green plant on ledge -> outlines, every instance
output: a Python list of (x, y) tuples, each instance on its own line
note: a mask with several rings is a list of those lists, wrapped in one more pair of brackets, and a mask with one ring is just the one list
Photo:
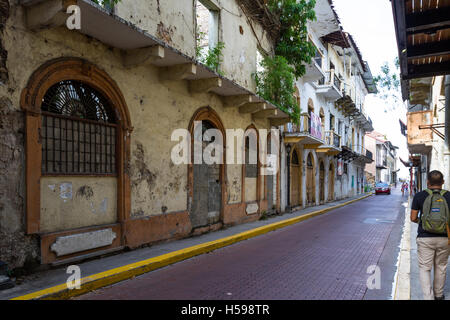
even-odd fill
[(254, 73), (253, 76), (256, 82), (257, 94), (266, 100), (272, 103), (284, 112), (290, 115), (292, 121), (297, 124), (299, 123), (300, 111), (300, 107), (294, 97), (295, 90), (294, 86), (295, 82), (294, 68), (288, 64), (287, 60), (283, 57), (277, 55), (273, 57), (265, 56), (260, 66), (263, 66), (263, 71)]
[(223, 54), (222, 52), (226, 45), (222, 42), (218, 42), (216, 46), (215, 47), (210, 49), (202, 62), (219, 74), (223, 76), (224, 76), (224, 73), (219, 69), (223, 59)]
[(275, 45), (275, 57), (264, 57), (262, 64), (264, 71), (255, 73), (254, 75), (258, 95), (269, 101), (278, 107), (284, 112), (288, 114), (293, 122), (298, 125), (300, 117), (300, 107), (294, 98), (295, 88), (295, 79), (302, 77), (306, 71), (305, 63), (310, 63), (315, 55), (315, 46), (308, 39), (307, 22), (316, 19), (314, 9), (316, 2), (315, 0), (269, 0), (267, 6), (270, 12), (276, 17), (280, 24), (280, 30), (278, 38)]

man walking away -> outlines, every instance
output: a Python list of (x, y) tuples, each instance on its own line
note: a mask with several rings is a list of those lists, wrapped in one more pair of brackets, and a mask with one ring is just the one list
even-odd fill
[[(420, 282), (422, 287), (423, 295), (425, 300), (444, 300), (444, 288), (446, 277), (447, 263), (449, 254), (450, 242), (448, 235), (450, 235), (448, 223), (449, 221), (450, 193), (441, 189), (444, 182), (442, 173), (438, 171), (432, 171), (428, 173), (428, 189), (418, 193), (414, 196), (411, 208), (411, 222), (418, 223), (417, 250), (418, 257)], [(431, 270), (434, 266), (434, 274), (433, 287), (431, 283)]]

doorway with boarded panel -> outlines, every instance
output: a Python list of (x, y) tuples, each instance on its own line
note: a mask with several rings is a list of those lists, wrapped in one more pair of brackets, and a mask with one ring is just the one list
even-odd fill
[[(210, 225), (220, 222), (221, 202), (222, 197), (221, 182), (221, 165), (216, 163), (208, 164), (203, 160), (201, 164), (193, 164), (193, 171), (194, 178), (193, 189), (193, 199), (191, 215), (191, 222), (193, 228)], [(213, 123), (207, 120), (202, 120), (202, 134), (203, 136), (208, 129), (217, 129)], [(204, 150), (210, 142), (202, 141), (202, 155)]]

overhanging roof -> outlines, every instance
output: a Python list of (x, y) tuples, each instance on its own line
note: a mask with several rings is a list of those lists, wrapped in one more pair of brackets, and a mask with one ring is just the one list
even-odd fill
[(405, 80), (424, 77), (430, 77), (441, 75), (450, 74), (450, 0), (429, 0), (425, 1), (411, 0), (391, 0), (392, 4), (396, 35), (398, 46), (402, 83), (402, 92), (404, 100), (408, 99), (408, 82)]

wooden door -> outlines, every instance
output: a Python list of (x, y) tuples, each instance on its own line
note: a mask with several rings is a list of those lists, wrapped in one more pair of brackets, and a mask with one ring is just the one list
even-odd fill
[(307, 160), (307, 174), (306, 179), (307, 197), (307, 201), (309, 205), (314, 204), (315, 202), (315, 188), (314, 169), (312, 156), (310, 153)]
[(320, 165), (319, 177), (320, 191), (320, 203), (324, 203), (325, 199), (324, 189), (325, 179), (325, 170), (323, 162), (321, 162)]
[(334, 169), (332, 165), (330, 164), (328, 176), (328, 201), (333, 201), (334, 199)]
[(290, 174), (291, 188), (290, 192), (290, 196), (291, 200), (290, 203), (292, 207), (299, 206), (301, 202), (300, 199), (301, 199), (300, 192), (300, 166), (298, 154), (296, 150), (293, 150), (291, 159)]

